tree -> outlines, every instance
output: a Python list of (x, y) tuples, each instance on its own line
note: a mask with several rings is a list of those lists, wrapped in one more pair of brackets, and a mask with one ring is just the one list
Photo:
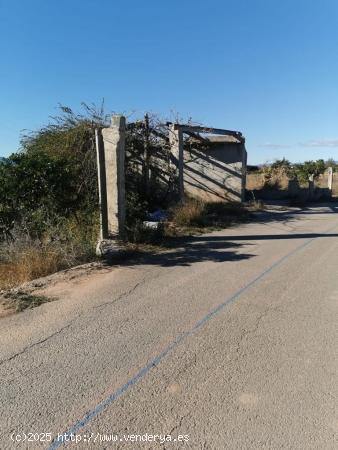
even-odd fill
[(292, 166), (289, 160), (287, 160), (284, 156), (283, 159), (279, 160), (278, 159), (276, 160), (271, 164), (271, 168), (274, 169), (282, 169), (287, 170), (291, 169)]
[(304, 163), (295, 165), (295, 166), (297, 177), (300, 181), (304, 182), (308, 182), (312, 175), (314, 179), (318, 179), (319, 176), (325, 172), (326, 167), (323, 159), (320, 159), (316, 161), (305, 161)]
[(326, 168), (332, 167), (334, 171), (337, 171), (338, 165), (338, 164), (335, 159), (331, 157), (331, 158), (328, 159), (325, 163)]

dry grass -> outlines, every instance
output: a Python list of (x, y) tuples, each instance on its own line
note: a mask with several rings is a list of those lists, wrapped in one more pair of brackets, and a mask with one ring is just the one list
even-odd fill
[(172, 220), (173, 224), (179, 227), (192, 228), (196, 227), (203, 228), (208, 228), (219, 227), (223, 228), (232, 224), (232, 223), (245, 220), (248, 216), (248, 211), (242, 204), (234, 202), (204, 202), (192, 199), (188, 199), (184, 203), (177, 206), (173, 209)]
[(31, 280), (53, 273), (66, 267), (67, 266), (60, 252), (43, 247), (40, 248), (34, 245), (26, 245), (28, 246), (20, 251), (13, 249), (8, 254), (6, 260), (0, 263), (0, 289), (7, 289)]
[(51, 274), (60, 270), (90, 261), (96, 258), (95, 253), (95, 247), (98, 234), (98, 227), (96, 223), (91, 227), (82, 227), (73, 221), (69, 221), (60, 229), (54, 230), (50, 229), (50, 235), (44, 237), (39, 240), (34, 240), (19, 232), (15, 234), (15, 238), (13, 242), (9, 243), (2, 242), (0, 246), (0, 290), (9, 289), (31, 280)]
[(205, 208), (205, 204), (197, 200), (191, 199), (180, 204), (173, 209), (173, 213), (172, 220), (176, 225), (181, 226), (199, 226), (203, 225), (203, 217)]
[(60, 250), (46, 246), (42, 246), (33, 241), (24, 243), (16, 243), (2, 248), (0, 264), (0, 291), (2, 291), (2, 300), (0, 303), (0, 316), (22, 311), (28, 308), (33, 308), (51, 300), (44, 296), (36, 295), (20, 290), (12, 289), (21, 284), (46, 275), (53, 273), (66, 267), (66, 263)]
[(262, 200), (252, 199), (248, 204), (249, 210), (252, 211), (263, 211), (265, 208), (264, 202)]

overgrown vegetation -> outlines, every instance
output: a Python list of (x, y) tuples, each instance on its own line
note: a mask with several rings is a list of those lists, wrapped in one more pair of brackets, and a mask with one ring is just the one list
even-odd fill
[(328, 168), (332, 167), (335, 172), (337, 165), (333, 159), (325, 161), (321, 159), (314, 161), (306, 161), (303, 163), (292, 163), (288, 160), (284, 158), (270, 163), (260, 166), (256, 166), (254, 171), (249, 171), (247, 178), (247, 188), (249, 192), (249, 197), (260, 198), (267, 200), (293, 200), (293, 206), (297, 204), (302, 205), (309, 201), (327, 201), (337, 195), (337, 175), (335, 174), (333, 178), (332, 189), (328, 189)]
[(266, 185), (271, 185), (276, 183), (278, 179), (282, 178), (284, 176), (291, 180), (296, 180), (302, 184), (308, 183), (310, 176), (313, 176), (315, 180), (322, 174), (323, 174), (333, 161), (329, 160), (326, 164), (322, 159), (315, 161), (306, 161), (303, 163), (297, 163), (293, 164), (287, 159), (284, 158), (280, 160), (277, 160), (271, 164), (263, 165), (260, 170), (264, 178)]
[(103, 108), (98, 110), (83, 104), (84, 114), (74, 114), (69, 108), (60, 107), (61, 115), (53, 118), (50, 124), (36, 132), (23, 136), (20, 150), (0, 162), (0, 288), (8, 287), (93, 258), (98, 231), (98, 198), (96, 173), (95, 128), (106, 124)]
[[(99, 222), (95, 130), (109, 125), (111, 113), (106, 114), (103, 105), (99, 108), (83, 104), (83, 113), (77, 114), (67, 107), (60, 106), (60, 115), (53, 117), (48, 125), (22, 137), (20, 151), (0, 160), (0, 289), (9, 288), (15, 285), (95, 258), (95, 248), (99, 233)], [(170, 163), (168, 128), (155, 117), (147, 115), (143, 120), (128, 124), (126, 139), (126, 181), (127, 209), (126, 228), (128, 242), (138, 242), (156, 238), (160, 231), (155, 233), (144, 229), (143, 223), (148, 213), (159, 208), (168, 208), (175, 200), (175, 175)]]

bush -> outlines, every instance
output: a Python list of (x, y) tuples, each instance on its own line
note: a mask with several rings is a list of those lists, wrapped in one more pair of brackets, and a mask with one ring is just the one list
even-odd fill
[(313, 161), (305, 161), (304, 163), (295, 165), (295, 169), (297, 174), (297, 177), (300, 182), (304, 182), (304, 183), (309, 181), (309, 177), (313, 175), (314, 179), (318, 179), (319, 176), (325, 172), (326, 168), (324, 161), (325, 160), (319, 159), (321, 160)]
[(91, 216), (98, 213), (98, 198), (95, 141), (95, 127), (101, 127), (105, 119), (99, 117), (94, 110), (86, 107), (87, 116), (75, 115), (69, 108), (61, 107), (62, 115), (55, 118), (52, 123), (36, 132), (22, 138), (20, 152), (14, 154), (0, 163), (0, 238), (9, 240), (13, 239), (12, 233), (15, 228), (21, 228), (30, 238), (39, 239), (62, 220), (72, 218)]
[(69, 108), (61, 107), (61, 115), (57, 117), (47, 126), (22, 138), (20, 151), (1, 161), (0, 166), (0, 287), (4, 287), (30, 280), (88, 260), (94, 257), (96, 240), (99, 234), (99, 216), (95, 141), (95, 129), (106, 124), (106, 119), (102, 110), (98, 111), (85, 105), (85, 115), (76, 115)]
[(306, 161), (303, 163), (293, 164), (284, 158), (281, 160), (277, 160), (271, 164), (266, 164), (259, 170), (262, 176), (263, 188), (268, 188), (277, 189), (286, 188), (286, 182), (289, 180), (296, 180), (301, 184), (307, 185), (309, 181), (309, 177), (313, 176), (315, 181), (320, 175), (324, 173), (326, 169), (326, 165), (323, 159), (315, 161)]

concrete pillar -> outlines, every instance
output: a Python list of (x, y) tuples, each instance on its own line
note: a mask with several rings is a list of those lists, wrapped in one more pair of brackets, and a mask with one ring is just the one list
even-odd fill
[(242, 182), (241, 189), (242, 187), (241, 197), (241, 201), (243, 202), (247, 199), (245, 198), (246, 194), (246, 187), (247, 167), (247, 154), (246, 149), (244, 144), (243, 143), (241, 148), (242, 152)]
[(118, 237), (123, 238), (125, 230), (125, 215), (126, 211), (125, 190), (125, 134), (126, 124), (125, 117), (120, 115), (113, 115), (111, 122), (111, 127), (102, 129), (102, 134), (104, 153), (105, 171), (106, 191), (107, 213), (107, 237), (110, 238)]
[(100, 240), (108, 239), (108, 228), (107, 205), (106, 177), (105, 166), (105, 161), (104, 148), (101, 130), (97, 129), (95, 130), (96, 146), (97, 159), (98, 181), (99, 200), (100, 216)]
[(177, 129), (175, 128), (175, 124), (171, 124), (169, 131), (169, 138), (171, 155), (171, 159), (176, 169), (178, 180), (178, 191), (180, 200), (183, 200), (184, 196), (184, 164), (183, 141), (183, 132), (179, 128)]
[(331, 167), (329, 167), (327, 171), (328, 171), (328, 190), (329, 188), (330, 192), (332, 192), (333, 178), (333, 168)]

